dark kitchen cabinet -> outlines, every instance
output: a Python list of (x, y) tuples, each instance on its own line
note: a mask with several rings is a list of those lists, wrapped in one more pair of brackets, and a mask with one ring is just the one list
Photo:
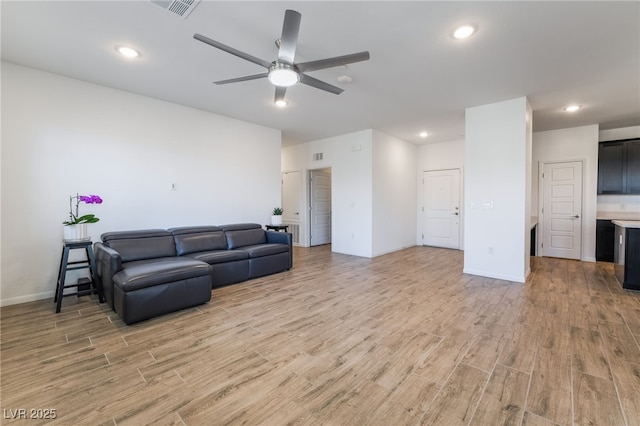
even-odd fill
[(634, 194), (640, 194), (640, 140), (637, 140), (633, 143), (627, 143), (627, 179), (626, 183), (627, 189), (627, 193)]
[(614, 270), (616, 277), (624, 289), (640, 290), (640, 228), (629, 228), (616, 225), (614, 241), (615, 253), (614, 255), (615, 259)]
[(536, 240), (537, 228), (537, 224), (531, 228), (531, 232), (530, 239), (531, 240), (530, 245), (530, 256), (536, 256)]
[(614, 262), (615, 231), (615, 226), (611, 220), (597, 220), (596, 229), (596, 260), (606, 262)]
[(640, 194), (640, 139), (625, 140), (606, 142), (599, 143), (598, 172), (598, 194)]

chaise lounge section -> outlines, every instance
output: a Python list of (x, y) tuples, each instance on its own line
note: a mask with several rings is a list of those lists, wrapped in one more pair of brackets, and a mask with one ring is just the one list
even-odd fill
[(166, 230), (159, 229), (113, 232), (103, 234), (100, 242), (95, 244), (97, 278), (107, 302), (120, 316), (125, 323), (129, 324), (167, 313), (208, 302), (212, 296), (210, 289), (292, 269), (292, 234), (263, 230), (259, 224), (244, 223), (220, 226), (200, 226), (173, 228)]

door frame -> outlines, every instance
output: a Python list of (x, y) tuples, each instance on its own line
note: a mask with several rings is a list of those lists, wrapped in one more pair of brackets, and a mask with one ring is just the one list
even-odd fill
[(544, 218), (543, 214), (544, 200), (544, 182), (543, 178), (544, 166), (548, 164), (558, 164), (576, 162), (582, 163), (582, 177), (581, 200), (581, 207), (582, 223), (580, 231), (581, 235), (580, 260), (584, 260), (585, 256), (585, 238), (586, 232), (585, 207), (585, 179), (586, 161), (585, 157), (580, 159), (574, 159), (552, 160), (547, 161), (541, 160), (538, 161), (538, 211), (536, 243), (536, 256), (545, 257), (542, 245), (544, 238)]
[(424, 244), (424, 234), (426, 231), (424, 226), (426, 213), (425, 208), (426, 203), (425, 194), (425, 187), (424, 174), (428, 172), (437, 172), (457, 170), (459, 174), (459, 220), (458, 249), (456, 250), (464, 251), (464, 217), (465, 213), (464, 202), (464, 172), (463, 167), (451, 167), (447, 168), (422, 170), (422, 174), (420, 178), (422, 181), (422, 186), (420, 192), (420, 196), (423, 206), (419, 207), (422, 219), (420, 222), (420, 233), (418, 241), (419, 241), (418, 245), (423, 246)]

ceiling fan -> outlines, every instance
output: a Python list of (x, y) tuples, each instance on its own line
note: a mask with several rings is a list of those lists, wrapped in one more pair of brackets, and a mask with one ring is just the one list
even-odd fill
[(275, 96), (275, 104), (284, 104), (284, 97), (287, 87), (300, 83), (335, 94), (343, 93), (343, 89), (309, 76), (305, 72), (330, 68), (367, 60), (371, 57), (368, 51), (301, 63), (294, 63), (301, 17), (299, 12), (292, 10), (286, 10), (284, 20), (281, 38), (275, 42), (279, 49), (277, 59), (271, 63), (196, 33), (193, 37), (202, 42), (241, 58), (266, 68), (268, 72), (213, 82), (218, 85), (265, 78), (276, 87)]

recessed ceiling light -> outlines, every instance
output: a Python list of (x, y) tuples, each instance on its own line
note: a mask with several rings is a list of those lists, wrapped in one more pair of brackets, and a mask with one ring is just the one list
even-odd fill
[(456, 39), (464, 39), (469, 37), (476, 32), (476, 28), (474, 26), (470, 25), (464, 25), (455, 29), (452, 35)]
[(419, 136), (422, 138), (425, 138), (429, 136), (428, 132), (424, 131), (420, 132)]
[(562, 109), (567, 112), (575, 112), (581, 109), (583, 107), (579, 105), (570, 105)]
[(279, 99), (275, 101), (275, 105), (280, 108), (282, 108), (286, 107), (288, 103), (283, 99)]
[(116, 50), (117, 51), (122, 55), (129, 58), (135, 58), (140, 56), (140, 53), (136, 50), (130, 47), (124, 46), (118, 46), (117, 45)]

